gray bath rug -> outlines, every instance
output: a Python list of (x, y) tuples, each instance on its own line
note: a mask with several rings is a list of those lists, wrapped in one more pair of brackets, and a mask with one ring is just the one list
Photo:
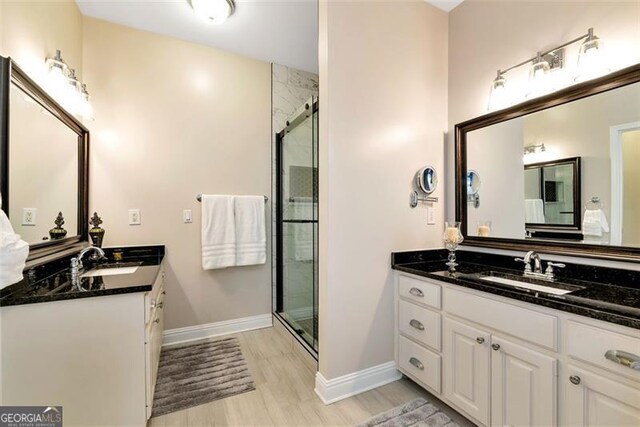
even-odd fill
[(155, 390), (152, 417), (155, 417), (249, 391), (254, 390), (255, 386), (251, 377), (245, 360), (241, 352), (240, 344), (237, 338), (228, 338), (212, 341), (200, 341), (196, 343), (174, 346), (163, 348), (160, 357), (157, 381)]
[(357, 427), (420, 427), (459, 427), (459, 425), (453, 421), (436, 406), (421, 397), (407, 403), (391, 409), (376, 416), (358, 425)]

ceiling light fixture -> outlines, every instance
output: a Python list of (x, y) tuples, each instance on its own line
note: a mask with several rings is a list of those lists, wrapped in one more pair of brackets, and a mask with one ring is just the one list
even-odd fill
[(233, 0), (188, 0), (196, 15), (210, 23), (217, 24), (225, 22), (229, 16), (233, 14), (235, 10), (235, 4)]
[(541, 144), (524, 146), (524, 155), (535, 154), (535, 153), (544, 152), (546, 151), (546, 147), (545, 147), (544, 143)]
[[(529, 64), (530, 68), (529, 75), (529, 86), (525, 97), (531, 98), (546, 94), (556, 89), (553, 85), (553, 81), (550, 75), (553, 71), (564, 68), (565, 51), (566, 47), (583, 40), (579, 53), (578, 71), (574, 81), (582, 81), (601, 76), (610, 72), (602, 53), (602, 41), (594, 33), (593, 28), (589, 28), (587, 33), (568, 42), (549, 50), (537, 53), (535, 57), (528, 59), (508, 68), (498, 70), (498, 76), (492, 84), (488, 106), (488, 110), (492, 111), (503, 108), (521, 101), (521, 95), (509, 93), (505, 74), (516, 68)], [(499, 97), (499, 100), (494, 101), (493, 97)]]

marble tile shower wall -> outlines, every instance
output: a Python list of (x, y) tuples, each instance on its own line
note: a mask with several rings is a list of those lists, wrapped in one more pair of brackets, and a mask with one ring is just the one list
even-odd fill
[[(272, 64), (272, 195), (276, 196), (276, 175), (278, 171), (276, 165), (276, 151), (275, 147), (276, 139), (275, 135), (285, 127), (287, 120), (291, 119), (307, 100), (313, 96), (317, 97), (319, 92), (318, 87), (318, 75), (277, 64)], [(304, 305), (303, 301), (312, 301), (311, 296), (306, 294), (314, 290), (301, 286), (298, 290), (290, 289), (290, 295), (285, 295), (285, 298), (290, 299), (293, 306)], [(272, 282), (274, 287), (276, 283), (276, 270), (277, 264), (275, 243), (276, 245), (276, 200), (273, 200), (271, 205), (272, 211), (272, 218), (274, 222), (272, 229), (272, 241), (274, 246), (272, 252)], [(289, 279), (294, 283), (308, 283), (309, 279), (307, 276), (308, 268), (290, 268), (290, 273), (295, 275)], [(273, 306), (275, 307), (276, 292), (274, 288), (273, 296)], [(299, 277), (294, 277), (299, 272)]]

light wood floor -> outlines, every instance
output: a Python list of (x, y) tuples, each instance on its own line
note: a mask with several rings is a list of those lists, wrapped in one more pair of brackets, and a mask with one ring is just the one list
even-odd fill
[[(256, 386), (256, 390), (151, 419), (148, 425), (152, 427), (161, 426), (216, 426), (227, 425), (250, 426), (282, 425), (299, 426), (333, 426), (354, 425), (382, 412), (421, 396), (436, 403), (434, 398), (409, 380), (403, 379), (365, 393), (325, 406), (314, 392), (315, 373), (292, 348), (291, 343), (273, 328), (234, 334), (241, 341), (241, 347)], [(462, 425), (471, 425), (459, 415), (444, 407), (443, 408), (454, 420)]]

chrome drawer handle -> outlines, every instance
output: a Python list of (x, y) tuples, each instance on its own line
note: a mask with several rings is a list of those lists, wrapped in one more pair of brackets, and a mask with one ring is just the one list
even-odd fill
[(501, 346), (498, 344), (492, 344), (491, 346), (494, 351), (498, 351), (499, 350)]
[(159, 317), (158, 319), (157, 317), (154, 321), (155, 323), (159, 323), (160, 321)]
[(482, 344), (485, 342), (485, 338), (481, 337), (477, 337), (476, 339), (477, 343)]
[(579, 385), (581, 381), (581, 379), (580, 377), (576, 375), (573, 375), (569, 377), (570, 382), (575, 385)]
[(418, 297), (423, 297), (424, 295), (424, 294), (420, 289), (413, 287), (412, 287), (409, 292), (412, 295)]
[(161, 309), (163, 308), (163, 302), (162, 302), (158, 304), (158, 308)]
[(605, 354), (605, 358), (614, 362), (630, 368), (636, 370), (640, 370), (640, 357), (631, 353), (619, 350), (608, 350)]
[(421, 331), (424, 331), (425, 329), (424, 325), (422, 323), (415, 319), (412, 319), (409, 323), (412, 327)]
[(420, 370), (424, 370), (424, 366), (417, 358), (413, 357), (412, 356), (409, 360), (409, 363), (415, 367)]

